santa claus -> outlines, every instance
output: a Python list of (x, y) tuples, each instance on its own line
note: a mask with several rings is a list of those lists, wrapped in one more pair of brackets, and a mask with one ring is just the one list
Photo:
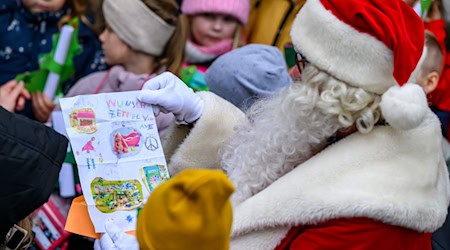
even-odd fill
[(170, 171), (173, 175), (186, 168), (221, 168), (226, 171), (236, 188), (232, 200), (234, 207), (234, 219), (231, 237), (231, 249), (431, 249), (430, 233), (440, 227), (445, 219), (450, 198), (449, 178), (442, 153), (439, 121), (428, 108), (425, 95), (419, 86), (408, 82), (421, 56), (424, 43), (424, 28), (421, 20), (403, 0), (308, 0), (294, 21), (291, 34), (302, 71), (302, 79), (271, 98), (259, 101), (245, 115), (237, 108), (212, 93), (204, 92), (194, 93), (172, 74), (166, 73), (147, 81), (138, 98), (144, 102), (160, 106), (162, 110), (174, 113), (180, 126), (174, 127), (164, 143)]

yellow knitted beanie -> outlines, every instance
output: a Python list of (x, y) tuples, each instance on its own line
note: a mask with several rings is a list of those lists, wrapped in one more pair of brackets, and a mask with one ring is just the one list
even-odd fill
[(139, 216), (137, 226), (137, 237), (141, 249), (147, 250), (204, 250), (211, 249), (224, 250), (229, 248), (229, 242), (232, 220), (232, 209), (229, 198), (235, 189), (224, 173), (219, 170), (189, 169), (181, 172), (173, 178), (162, 184), (153, 191)]

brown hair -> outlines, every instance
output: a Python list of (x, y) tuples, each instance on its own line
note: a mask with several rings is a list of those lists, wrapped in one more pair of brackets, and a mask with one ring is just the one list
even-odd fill
[(436, 72), (440, 74), (442, 69), (443, 63), (443, 53), (442, 49), (433, 33), (426, 31), (425, 34), (425, 46), (427, 50), (427, 53), (421, 67), (421, 71), (423, 75), (426, 75), (432, 72)]
[(179, 6), (175, 0), (142, 0), (152, 11), (163, 19), (167, 23), (176, 27), (175, 31), (166, 46), (162, 55), (156, 59), (156, 71), (160, 70), (163, 66), (167, 67), (167, 70), (177, 75), (180, 75), (182, 66), (184, 59), (184, 51), (187, 38), (188, 29), (186, 16), (179, 14)]
[[(82, 22), (91, 29), (98, 34), (102, 32), (105, 27), (105, 22), (102, 11), (102, 6), (103, 0), (69, 0), (68, 3), (70, 10), (67, 14), (60, 19), (59, 24), (60, 27), (68, 22), (75, 17), (79, 17), (81, 22)], [(92, 22), (86, 17), (86, 13), (87, 14), (92, 17), (93, 17), (94, 21)]]

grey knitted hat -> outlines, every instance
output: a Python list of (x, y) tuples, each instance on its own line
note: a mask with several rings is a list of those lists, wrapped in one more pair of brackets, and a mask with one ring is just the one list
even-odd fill
[(287, 71), (285, 60), (282, 54), (276, 47), (257, 44), (251, 44), (232, 51), (216, 59), (208, 69), (205, 75), (205, 80), (211, 92), (216, 94), (229, 101), (242, 110), (250, 106), (256, 100), (260, 97), (266, 97), (271, 95), (281, 88), (289, 85), (293, 82)]

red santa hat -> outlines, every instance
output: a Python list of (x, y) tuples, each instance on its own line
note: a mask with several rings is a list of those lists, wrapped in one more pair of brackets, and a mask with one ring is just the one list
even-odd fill
[(383, 95), (380, 106), (384, 117), (392, 126), (407, 129), (418, 126), (424, 117), (427, 106), (427, 101), (422, 89), (418, 86), (406, 83), (420, 59), (424, 46), (424, 26), (422, 21), (414, 11), (402, 0), (308, 0), (294, 21), (291, 32), (291, 37), (295, 48), (313, 64), (320, 69), (327, 72), (334, 77), (352, 86), (361, 88), (369, 92)]

